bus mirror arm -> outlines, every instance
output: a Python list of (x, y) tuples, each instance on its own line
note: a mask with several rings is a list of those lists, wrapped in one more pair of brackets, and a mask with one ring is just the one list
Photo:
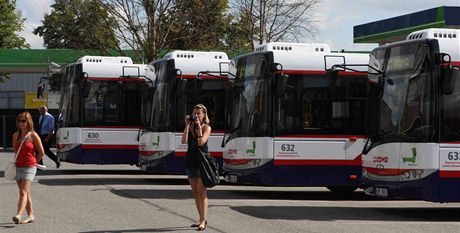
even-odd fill
[[(360, 73), (366, 73), (370, 74), (379, 75), (383, 74), (384, 72), (368, 64), (336, 64), (330, 67), (332, 68), (328, 69), (327, 68), (327, 72), (335, 72), (339, 69), (343, 70), (347, 70)], [(350, 66), (355, 67), (367, 67), (370, 69), (375, 71), (377, 73), (371, 73), (368, 71), (361, 71), (356, 69), (350, 68), (349, 68)]]

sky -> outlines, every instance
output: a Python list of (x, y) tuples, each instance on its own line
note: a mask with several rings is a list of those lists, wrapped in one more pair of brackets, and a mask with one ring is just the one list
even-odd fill
[[(328, 44), (332, 50), (363, 51), (371, 51), (377, 44), (353, 44), (353, 26), (398, 16), (441, 6), (460, 6), (460, 0), (321, 0), (320, 5), (316, 8), (315, 19), (318, 30), (318, 34), (311, 38), (305, 38), (304, 43), (312, 42)], [(44, 15), (50, 12), (50, 6), (55, 0), (16, 0), (17, 8), (22, 11), (22, 16), (27, 18), (24, 24), (25, 28), (19, 35), (24, 37), (33, 49), (40, 49), (44, 48), (42, 38), (31, 33), (36, 27), (40, 26)]]

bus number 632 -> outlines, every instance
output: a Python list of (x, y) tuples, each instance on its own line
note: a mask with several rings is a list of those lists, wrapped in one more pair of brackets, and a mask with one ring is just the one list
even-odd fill
[(295, 145), (293, 144), (282, 144), (281, 147), (281, 151), (294, 151), (294, 149)]
[(450, 151), (452, 152), (448, 152), (448, 159), (451, 160), (460, 160), (459, 153), (460, 152), (456, 152)]

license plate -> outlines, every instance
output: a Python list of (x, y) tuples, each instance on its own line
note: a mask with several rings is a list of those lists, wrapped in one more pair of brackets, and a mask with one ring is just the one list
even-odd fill
[(376, 187), (375, 190), (375, 195), (379, 197), (388, 197), (388, 188), (386, 188)]

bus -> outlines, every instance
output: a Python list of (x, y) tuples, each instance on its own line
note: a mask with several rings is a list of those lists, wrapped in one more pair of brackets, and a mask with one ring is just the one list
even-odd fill
[(450, 29), (439, 29), (433, 28), (410, 33), (405, 40), (378, 47), (372, 51), (372, 58), (369, 65), (381, 71), (369, 76), (371, 82), (379, 89), (372, 119), (372, 133), (363, 152), (363, 178), (366, 194), (387, 198), (397, 198), (423, 200), (434, 202), (460, 202), (460, 70), (460, 30)]
[[(224, 138), (224, 178), (230, 182), (277, 186), (324, 186), (333, 191), (341, 192), (354, 191), (361, 183), (361, 153), (364, 143), (366, 124), (364, 112), (368, 106), (367, 89), (367, 67), (369, 55), (360, 53), (332, 53), (326, 44), (276, 43), (261, 44), (254, 52), (238, 56), (230, 61), (229, 75), (234, 76), (234, 86), (229, 90), (227, 122), (229, 129)], [(364, 68), (356, 67), (351, 69), (332, 69), (336, 63), (345, 66), (350, 63), (362, 64)]]
[(61, 86), (59, 128), (56, 134), (56, 140), (57, 154), (62, 161), (79, 164), (125, 164), (138, 165), (138, 146), (137, 137), (140, 126), (141, 92), (154, 77), (153, 70), (146, 65), (134, 64), (130, 57), (85, 56), (66, 67)]
[(199, 103), (206, 105), (212, 128), (212, 133), (208, 140), (209, 152), (222, 164), (222, 149), (221, 145), (224, 129), (225, 102), (227, 82), (228, 65), (229, 61), (225, 52), (179, 51), (174, 51), (165, 55), (163, 59), (151, 63), (155, 70), (156, 78), (153, 88), (146, 90), (147, 94), (143, 94), (149, 99), (143, 103), (143, 127), (139, 141), (139, 162), (141, 170), (149, 173), (174, 174), (185, 174), (185, 168), (187, 144), (181, 144), (181, 136), (185, 126), (185, 116), (191, 113), (193, 106)]

